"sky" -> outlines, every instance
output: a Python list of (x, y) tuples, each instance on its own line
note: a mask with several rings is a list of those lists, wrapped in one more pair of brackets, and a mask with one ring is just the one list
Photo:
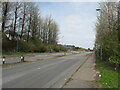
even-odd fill
[(97, 13), (96, 12), (96, 8), (98, 7), (98, 3), (96, 2), (41, 2), (37, 3), (40, 9), (41, 15), (44, 17), (51, 15), (54, 20), (58, 23), (59, 29), (59, 38), (58, 42), (61, 44), (68, 45), (74, 45), (80, 47), (87, 48), (85, 49), (90, 48), (92, 49), (94, 47), (95, 35), (95, 26)]

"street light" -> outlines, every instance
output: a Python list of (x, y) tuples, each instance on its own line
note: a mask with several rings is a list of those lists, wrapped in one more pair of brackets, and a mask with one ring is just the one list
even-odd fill
[[(62, 45), (64, 46), (63, 40), (64, 36), (62, 36)], [(66, 55), (65, 51), (64, 50), (64, 55)]]
[[(100, 40), (102, 40), (102, 9), (100, 8), (98, 8), (95, 10), (100, 12)], [(101, 57), (101, 61), (102, 59), (102, 44), (101, 42), (100, 48), (100, 52), (101, 56), (100, 54)]]
[(22, 19), (23, 18), (19, 18), (19, 24), (17, 34), (17, 43), (16, 48), (16, 52), (18, 52), (18, 43), (19, 45), (18, 41), (19, 43), (18, 36), (20, 29), (20, 22)]
[(62, 43), (64, 46), (63, 40), (64, 36), (62, 36)]
[(102, 9), (98, 8), (97, 7), (96, 11), (100, 11)]

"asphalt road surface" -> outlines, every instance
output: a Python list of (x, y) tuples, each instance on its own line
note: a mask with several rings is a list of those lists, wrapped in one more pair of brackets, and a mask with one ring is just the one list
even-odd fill
[(14, 66), (8, 67), (2, 69), (2, 88), (61, 88), (70, 77), (78, 68), (79, 67), (84, 64), (84, 63), (89, 57), (93, 53), (87, 52), (86, 53), (70, 55), (68, 56), (59, 57), (51, 60), (47, 60), (39, 61), (28, 63), (19, 64)]

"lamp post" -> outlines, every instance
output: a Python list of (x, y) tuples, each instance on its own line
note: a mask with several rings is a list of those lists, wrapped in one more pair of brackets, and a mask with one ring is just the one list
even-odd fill
[[(64, 36), (62, 36), (62, 45), (64, 46), (63, 40)], [(64, 50), (64, 55), (66, 55), (65, 51)]]
[[(102, 9), (100, 8), (98, 8), (95, 10), (100, 12), (100, 40), (102, 40)], [(102, 44), (101, 42), (100, 49), (100, 57), (102, 61)]]
[(18, 43), (19, 45), (18, 35), (20, 31), (20, 22), (22, 19), (23, 18), (19, 18), (19, 22), (17, 34), (17, 43), (16, 48), (16, 52), (18, 52)]
[(120, 44), (120, 29), (119, 31), (120, 27), (120, 0), (118, 3), (118, 38)]
[(64, 36), (62, 36), (62, 43), (64, 46), (63, 40)]

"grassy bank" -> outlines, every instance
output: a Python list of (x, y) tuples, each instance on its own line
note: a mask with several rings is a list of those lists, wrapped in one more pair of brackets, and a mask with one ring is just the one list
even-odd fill
[[(114, 70), (110, 67), (108, 67), (108, 66), (105, 62), (99, 61), (98, 64), (98, 68), (101, 73), (101, 75), (102, 75), (100, 80), (97, 81), (100, 82), (102, 84), (102, 88), (118, 88), (119, 81), (118, 78), (118, 72)], [(120, 88), (118, 89), (119, 90), (120, 90)]]

